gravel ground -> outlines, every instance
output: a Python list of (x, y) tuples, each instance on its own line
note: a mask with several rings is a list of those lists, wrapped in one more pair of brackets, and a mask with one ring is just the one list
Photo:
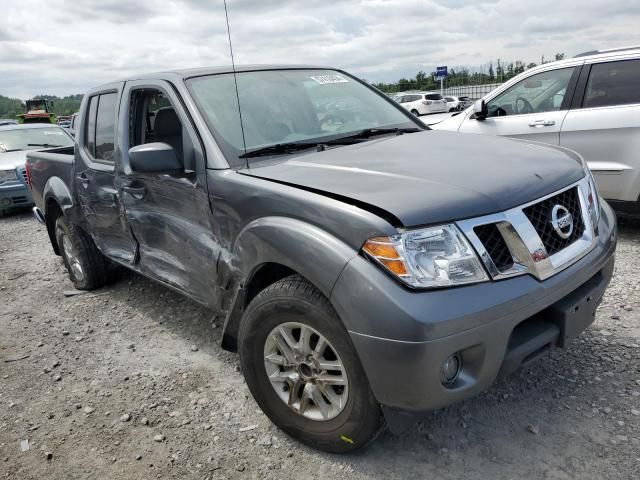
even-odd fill
[(391, 479), (431, 478), (446, 479), (637, 479), (640, 466), (640, 225), (621, 225), (615, 276), (592, 327), (565, 350), (557, 350), (534, 365), (503, 380), (478, 397), (433, 413), (399, 438), (386, 431), (369, 449), (350, 456), (329, 455), (301, 446), (276, 429), (258, 409), (240, 375), (238, 357), (219, 349), (220, 328), (212, 323), (210, 313), (194, 303), (135, 274), (123, 272), (119, 280), (107, 288), (68, 298), (62, 293), (72, 287), (58, 257), (52, 253), (45, 230), (26, 214), (0, 219), (0, 477), (16, 479), (243, 478), (368, 478)]

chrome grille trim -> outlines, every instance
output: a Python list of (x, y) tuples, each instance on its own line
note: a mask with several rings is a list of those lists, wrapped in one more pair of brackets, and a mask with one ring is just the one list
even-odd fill
[[(583, 179), (562, 189), (528, 203), (503, 212), (456, 222), (459, 227), (479, 254), (492, 279), (497, 280), (526, 274), (530, 274), (539, 280), (545, 280), (573, 264), (592, 250), (595, 245), (595, 232), (587, 206), (588, 188), (588, 177)], [(558, 195), (576, 187), (579, 199), (581, 218), (585, 228), (582, 235), (565, 248), (550, 256), (547, 251), (538, 233), (523, 210), (531, 206)], [(501, 271), (497, 268), (482, 242), (474, 231), (475, 227), (495, 223), (513, 257), (514, 263), (510, 269)]]

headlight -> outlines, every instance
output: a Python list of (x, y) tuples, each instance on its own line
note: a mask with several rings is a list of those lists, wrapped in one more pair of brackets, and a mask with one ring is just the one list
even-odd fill
[(479, 282), (489, 280), (476, 253), (455, 225), (448, 224), (439, 226), (407, 231), (401, 234), (385, 237), (375, 237), (367, 240), (363, 246), (363, 251), (392, 274), (411, 287), (424, 288), (452, 286)]
[(0, 183), (2, 183), (8, 181), (16, 180), (17, 176), (15, 170), (0, 170)]
[(587, 198), (588, 208), (594, 228), (597, 229), (600, 217), (600, 208), (599, 197), (596, 185), (595, 180), (592, 173), (584, 161), (585, 174), (586, 173), (588, 180), (588, 194)]

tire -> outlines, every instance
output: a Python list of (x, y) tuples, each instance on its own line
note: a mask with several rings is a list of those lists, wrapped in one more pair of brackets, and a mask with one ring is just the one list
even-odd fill
[(420, 114), (418, 110), (414, 109), (413, 110), (412, 108), (411, 113), (418, 117), (419, 115), (420, 117)]
[[(368, 381), (347, 332), (327, 299), (311, 284), (299, 275), (293, 275), (274, 283), (258, 294), (251, 302), (242, 319), (239, 335), (239, 347), (241, 364), (247, 384), (255, 400), (271, 421), (290, 436), (307, 445), (330, 453), (346, 453), (362, 447), (375, 439), (384, 426), (381, 410), (371, 391)], [(290, 398), (295, 388), (286, 388), (283, 381), (281, 392), (272, 383), (266, 371), (273, 366), (264, 359), (269, 345), (275, 345), (272, 334), (277, 327), (286, 329), (299, 324), (310, 332), (309, 345), (316, 339), (315, 349), (323, 336), (329, 345), (320, 361), (327, 362), (326, 358), (333, 352), (343, 369), (339, 376), (346, 376), (346, 386), (326, 387), (320, 379), (306, 382), (298, 389), (301, 393), (299, 406), (290, 406), (282, 396)], [(309, 406), (301, 413), (304, 394), (309, 391), (316, 393), (323, 390), (320, 403), (331, 406), (335, 415), (329, 418), (322, 418), (322, 412), (315, 402), (306, 402)], [(336, 391), (346, 399), (341, 407), (326, 399), (335, 398)], [(298, 365), (299, 378), (304, 379), (302, 366)], [(334, 393), (330, 396), (324, 396), (327, 388)], [(275, 366), (276, 370), (288, 368)], [(320, 374), (334, 379), (327, 373)], [(316, 418), (304, 417), (316, 414)], [(299, 334), (297, 346), (301, 343)]]
[(98, 250), (90, 236), (69, 222), (62, 216), (55, 221), (55, 235), (59, 250), (72, 282), (78, 290), (90, 290), (101, 287), (111, 279), (111, 265), (109, 260)]

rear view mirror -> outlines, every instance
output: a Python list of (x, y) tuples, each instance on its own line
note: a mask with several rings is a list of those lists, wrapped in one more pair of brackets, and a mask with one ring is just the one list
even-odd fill
[(165, 143), (157, 142), (140, 145), (133, 147), (129, 150), (129, 160), (132, 171), (139, 172), (183, 171), (183, 166), (178, 159), (173, 147)]
[(523, 83), (524, 88), (529, 89), (540, 88), (542, 85), (542, 81), (538, 80), (528, 80)]
[(485, 120), (488, 114), (488, 109), (486, 104), (484, 100), (480, 99), (475, 102), (473, 107), (474, 113), (474, 118), (478, 120)]

